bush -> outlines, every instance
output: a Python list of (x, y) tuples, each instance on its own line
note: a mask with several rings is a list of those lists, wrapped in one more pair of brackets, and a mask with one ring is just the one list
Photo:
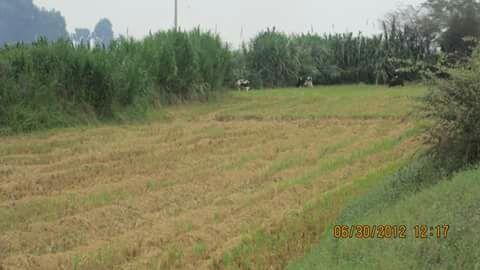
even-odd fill
[(440, 155), (453, 155), (460, 156), (466, 164), (472, 163), (480, 160), (480, 78), (478, 74), (480, 73), (480, 49), (477, 49), (471, 60), (467, 65), (451, 70), (450, 79), (446, 80), (440, 79), (435, 79), (432, 84), (430, 92), (424, 99), (424, 113), (435, 122), (430, 132), (430, 140), (435, 146), (436, 153)]

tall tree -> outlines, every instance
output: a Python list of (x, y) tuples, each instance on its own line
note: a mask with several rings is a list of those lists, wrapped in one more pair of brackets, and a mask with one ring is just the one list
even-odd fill
[(428, 11), (430, 19), (439, 26), (439, 41), (444, 51), (459, 57), (465, 57), (471, 54), (474, 43), (473, 39), (480, 38), (480, 2), (476, 0), (427, 0), (424, 6)]
[(59, 12), (40, 9), (33, 4), (32, 0), (0, 0), (0, 44), (17, 42), (22, 41), (27, 42), (31, 42), (41, 37), (45, 37), (50, 40), (54, 40), (67, 36), (66, 25), (65, 20)]
[(69, 35), (66, 30), (66, 23), (64, 18), (60, 12), (53, 10), (49, 11), (42, 8), (39, 12), (39, 16), (36, 18), (35, 23), (37, 25), (37, 29), (36, 33), (37, 37), (39, 36), (44, 37), (51, 41), (56, 40), (60, 38), (65, 38)]
[(91, 33), (89, 29), (87, 28), (77, 28), (76, 27), (75, 32), (72, 36), (72, 38), (75, 42), (77, 44), (87, 44), (87, 46), (90, 42), (91, 37)]
[(112, 24), (109, 19), (105, 18), (102, 18), (96, 25), (93, 33), (94, 39), (95, 39), (97, 44), (102, 44), (106, 46), (108, 46), (113, 39), (114, 37), (113, 27)]

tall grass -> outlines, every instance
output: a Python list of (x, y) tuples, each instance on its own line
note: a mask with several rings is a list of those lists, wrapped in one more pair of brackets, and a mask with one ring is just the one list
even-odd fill
[(42, 39), (32, 44), (18, 44), (0, 49), (0, 133), (25, 132), (41, 129), (74, 125), (108, 119), (142, 118), (149, 108), (192, 100), (205, 100), (228, 87), (232, 87), (236, 79), (243, 78), (250, 79), (255, 87), (282, 87), (295, 85), (299, 77), (312, 76), (315, 84), (366, 83), (386, 83), (398, 72), (404, 79), (413, 80), (421, 78), (421, 71), (434, 64), (438, 58), (415, 32), (406, 27), (402, 30), (393, 23), (384, 25), (384, 34), (369, 37), (350, 33), (323, 35), (314, 34), (288, 35), (271, 28), (261, 32), (240, 50), (233, 51), (217, 35), (197, 29), (189, 32), (177, 31), (163, 31), (147, 37), (141, 41), (123, 38), (114, 41), (107, 47), (76, 46), (70, 41), (62, 40), (51, 43)]
[[(334, 224), (350, 225), (363, 224), (373, 225), (375, 224), (408, 225), (407, 239), (335, 239), (332, 234), (333, 224), (320, 239), (321, 244), (309, 251), (305, 257), (289, 265), (288, 269), (477, 269), (479, 252), (475, 246), (479, 239), (478, 234), (474, 231), (480, 223), (478, 212), (480, 188), (478, 179), (480, 171), (476, 169), (458, 172), (462, 163), (458, 160), (440, 161), (425, 155), (405, 167), (363, 196), (351, 202), (337, 219)], [(414, 226), (424, 224), (434, 226), (447, 224), (451, 227), (447, 238), (438, 240), (435, 235), (427, 239), (419, 239), (415, 237)]]
[(214, 34), (197, 30), (189, 32), (160, 32), (141, 41), (119, 39), (106, 48), (83, 45), (75, 46), (71, 41), (61, 40), (52, 43), (42, 39), (31, 44), (19, 44), (12, 46), (7, 46), (0, 50), (0, 133), (7, 133), (33, 130), (72, 125), (105, 119), (141, 116), (151, 107), (197, 99), (205, 99), (225, 88), (227, 81), (231, 80), (231, 54), (229, 48)]
[(248, 78), (258, 87), (268, 87), (291, 86), (295, 84), (298, 77), (312, 76), (315, 84), (362, 83), (388, 83), (396, 74), (406, 80), (417, 80), (421, 78), (423, 71), (434, 66), (438, 60), (438, 56), (430, 44), (425, 44), (423, 37), (416, 31), (408, 26), (401, 28), (396, 21), (384, 22), (384, 33), (379, 35), (367, 36), (361, 34), (355, 35), (351, 33), (321, 35), (317, 34), (288, 35), (282, 32), (278, 32), (275, 28), (261, 32), (240, 50), (235, 53), (236, 64), (235, 73)]

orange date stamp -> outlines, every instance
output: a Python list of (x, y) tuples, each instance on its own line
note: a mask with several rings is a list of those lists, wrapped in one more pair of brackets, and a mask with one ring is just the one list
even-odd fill
[(446, 224), (442, 225), (429, 226), (424, 224), (422, 225), (415, 225), (412, 227), (405, 225), (388, 225), (338, 225), (334, 226), (332, 232), (334, 238), (339, 239), (406, 239), (409, 237), (413, 237), (416, 239), (428, 240), (426, 239), (447, 239), (450, 226)]

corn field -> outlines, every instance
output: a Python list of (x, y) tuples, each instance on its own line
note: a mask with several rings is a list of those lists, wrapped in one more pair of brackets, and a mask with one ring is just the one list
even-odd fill
[(386, 83), (394, 72), (400, 72), (407, 81), (421, 78), (421, 71), (436, 62), (437, 57), (432, 51), (431, 46), (415, 29), (397, 28), (398, 23), (384, 24), (384, 34), (373, 36), (355, 35), (351, 33), (323, 35), (313, 34), (288, 35), (271, 28), (261, 32), (239, 50), (233, 50), (217, 35), (197, 29), (190, 31), (163, 31), (139, 41), (123, 38), (114, 41), (107, 47), (83, 45), (76, 45), (66, 39), (53, 42), (41, 39), (31, 44), (20, 44), (6, 46), (0, 50), (0, 132), (5, 134), (90, 123), (105, 119), (123, 120), (143, 118), (149, 109), (168, 104), (185, 102), (191, 100), (205, 100), (226, 89), (233, 87), (236, 79), (249, 79), (255, 88), (294, 86), (299, 77), (311, 76), (315, 84), (368, 83)]
[(414, 80), (421, 79), (422, 72), (437, 63), (437, 56), (430, 40), (421, 35), (417, 30), (407, 26), (399, 28), (397, 23), (394, 21), (383, 25), (384, 33), (372, 36), (358, 35), (351, 33), (321, 35), (315, 34), (289, 35), (270, 28), (260, 33), (249, 43), (233, 54), (236, 64), (234, 74), (248, 78), (258, 87), (282, 87), (294, 85), (298, 77), (312, 76), (315, 84), (364, 83), (373, 83), (380, 84), (387, 83), (394, 72), (398, 72), (406, 80)]
[(52, 43), (42, 39), (32, 44), (20, 44), (7, 46), (0, 51), (0, 133), (27, 131), (86, 123), (100, 119), (142, 117), (148, 108), (195, 99), (203, 100), (224, 89), (231, 79), (231, 52), (218, 36), (194, 30), (190, 32), (160, 32), (141, 41), (122, 39), (113, 42), (108, 48), (83, 45), (74, 45), (71, 41), (61, 40)]

